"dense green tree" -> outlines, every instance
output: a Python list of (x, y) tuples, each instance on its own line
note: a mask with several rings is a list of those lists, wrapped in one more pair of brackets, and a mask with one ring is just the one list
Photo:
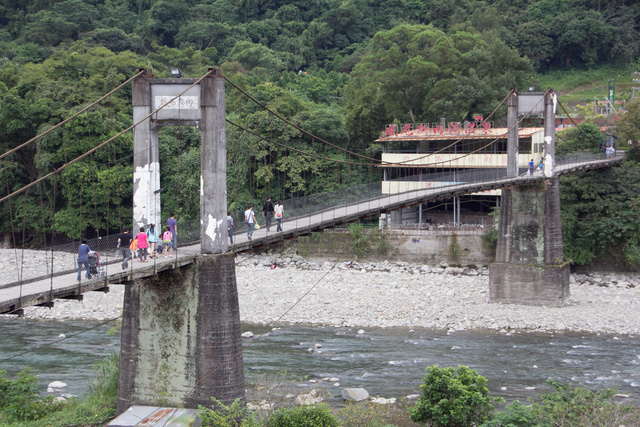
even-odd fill
[(455, 48), (451, 39), (441, 31), (431, 26), (417, 25), (401, 25), (391, 30), (377, 33), (373, 39), (370, 52), (354, 69), (352, 74), (377, 87), (390, 112), (403, 120), (407, 120), (415, 124), (417, 114), (422, 113), (419, 109), (430, 92), (447, 79), (451, 78), (460, 58), (460, 52)]
[(538, 21), (530, 21), (522, 23), (518, 26), (515, 32), (516, 46), (521, 54), (525, 55), (531, 62), (532, 66), (537, 70), (544, 69), (555, 57), (557, 48), (556, 43), (548, 25)]
[(629, 264), (640, 267), (640, 230), (638, 226), (640, 217), (640, 165), (631, 158), (618, 167), (561, 176), (561, 186), (562, 226), (565, 257), (577, 264), (586, 264), (608, 253), (607, 261), (620, 265)]
[(634, 142), (640, 141), (640, 100), (636, 100), (627, 104), (626, 111), (616, 123), (617, 131), (624, 142), (630, 140)]
[(71, 38), (76, 29), (73, 23), (67, 21), (64, 16), (47, 10), (44, 10), (30, 16), (29, 21), (22, 32), (25, 40), (47, 46), (56, 45)]
[(104, 46), (114, 53), (124, 52), (128, 50), (140, 54), (146, 53), (146, 50), (143, 39), (135, 34), (131, 35), (127, 34), (122, 30), (118, 28), (108, 28), (104, 29), (98, 29), (88, 33), (86, 37), (92, 44)]
[(257, 44), (247, 41), (243, 41), (237, 43), (228, 55), (229, 60), (240, 63), (247, 70), (251, 70), (257, 67), (261, 67), (278, 72), (284, 69), (284, 63), (279, 59), (277, 54), (267, 47), (261, 44)]
[(554, 29), (556, 29), (556, 37), (558, 48), (558, 52), (561, 56), (564, 64), (569, 65), (571, 61), (578, 60), (588, 66), (593, 66), (601, 60), (609, 56), (608, 49), (613, 36), (613, 28), (609, 27), (604, 21), (602, 15), (595, 11), (590, 11), (578, 12), (572, 11), (557, 16), (552, 23)]
[(520, 88), (527, 87), (531, 81), (532, 67), (526, 59), (519, 56), (517, 51), (509, 48), (501, 40), (492, 40), (488, 45), (483, 42), (478, 42), (469, 52), (462, 54), (460, 69), (450, 81), (446, 93), (439, 93), (426, 99), (425, 111), (430, 111), (432, 118), (438, 114), (456, 121), (471, 120), (475, 114), (493, 111), (505, 97), (512, 88)]
[(593, 124), (581, 123), (576, 126), (557, 133), (556, 146), (556, 155), (560, 156), (568, 154), (583, 153), (597, 153), (602, 152), (602, 145), (604, 142), (604, 137), (598, 126)]
[(615, 63), (626, 65), (635, 61), (640, 53), (640, 41), (638, 37), (638, 29), (637, 15), (631, 7), (619, 5), (607, 9), (603, 12), (603, 16), (608, 26), (614, 29), (612, 33), (613, 38), (609, 52), (610, 59)]
[(411, 420), (420, 423), (428, 423), (435, 427), (463, 427), (477, 425), (491, 418), (494, 402), (501, 402), (502, 398), (494, 398), (489, 396), (489, 391), (485, 386), (487, 380), (475, 371), (465, 366), (440, 368), (436, 366), (427, 367), (427, 372), (420, 387), (421, 394), (417, 401), (415, 406), (410, 409)]
[(187, 5), (181, 0), (171, 1), (161, 0), (154, 3), (146, 14), (147, 18), (147, 26), (151, 34), (161, 43), (169, 47), (174, 47), (174, 38), (180, 30), (189, 17), (189, 10)]

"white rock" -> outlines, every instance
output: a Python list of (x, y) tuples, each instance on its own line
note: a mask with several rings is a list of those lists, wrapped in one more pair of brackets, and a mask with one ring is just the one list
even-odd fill
[(300, 406), (305, 405), (310, 405), (322, 402), (324, 399), (317, 395), (317, 390), (313, 389), (310, 393), (306, 394), (301, 394), (296, 397), (294, 401), (296, 405)]
[(369, 394), (367, 390), (363, 388), (344, 388), (341, 393), (343, 400), (351, 401), (355, 401), (357, 402), (365, 400), (369, 398)]
[(408, 400), (416, 400), (421, 396), (418, 394), (411, 394), (404, 397)]
[(357, 332), (359, 335), (363, 334), (366, 332), (362, 329), (359, 329)]
[(396, 402), (396, 398), (391, 398), (387, 399), (382, 397), (376, 397), (371, 399), (371, 402), (377, 404), (395, 404)]
[(248, 331), (241, 334), (242, 339), (243, 338), (251, 338), (255, 335), (250, 331)]
[(48, 384), (48, 388), (63, 388), (67, 386), (67, 384), (63, 382), (57, 381), (55, 381)]

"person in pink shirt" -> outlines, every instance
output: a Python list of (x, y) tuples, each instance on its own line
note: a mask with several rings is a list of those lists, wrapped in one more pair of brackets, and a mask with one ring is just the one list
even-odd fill
[(136, 237), (138, 241), (139, 256), (140, 262), (146, 262), (148, 261), (147, 257), (148, 251), (147, 252), (148, 244), (148, 240), (147, 235), (144, 227), (140, 227), (140, 233)]

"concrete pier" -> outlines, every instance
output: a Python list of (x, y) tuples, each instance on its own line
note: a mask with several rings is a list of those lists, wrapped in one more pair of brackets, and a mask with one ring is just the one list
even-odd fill
[(244, 399), (244, 380), (240, 320), (235, 271), (234, 253), (213, 255), (201, 255), (194, 264), (170, 271), (162, 272), (156, 277), (137, 280), (126, 287), (122, 328), (117, 413), (122, 413), (132, 406), (163, 406), (195, 408), (199, 405), (213, 407), (211, 396), (229, 405), (237, 398)]
[(490, 266), (490, 302), (548, 306), (562, 306), (569, 297), (569, 265), (564, 261), (562, 239), (560, 211), (559, 184), (557, 177), (532, 185), (503, 189), (500, 216), (496, 262)]

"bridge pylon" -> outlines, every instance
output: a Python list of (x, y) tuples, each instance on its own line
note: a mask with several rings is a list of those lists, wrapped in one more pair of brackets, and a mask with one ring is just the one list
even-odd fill
[(556, 96), (554, 92), (549, 91), (544, 94), (530, 94), (521, 107), (517, 101), (509, 104), (508, 121), (518, 124), (513, 118), (523, 108), (544, 112), (545, 130), (544, 157), (544, 181), (527, 185), (503, 189), (500, 209), (499, 232), (495, 264), (490, 265), (490, 301), (496, 303), (509, 303), (542, 306), (563, 306), (569, 296), (569, 265), (564, 259), (562, 238), (559, 183), (558, 178), (555, 174), (555, 114)]
[(134, 123), (142, 122), (134, 129), (134, 225), (142, 226), (154, 223), (160, 227), (160, 211), (158, 129), (162, 126), (198, 126), (201, 131), (201, 186), (199, 194), (201, 210), (201, 253), (192, 264), (181, 266), (176, 259), (173, 270), (164, 270), (151, 277), (134, 280), (126, 285), (122, 330), (117, 408), (118, 415), (135, 405), (196, 408), (200, 405), (213, 408), (212, 396), (227, 405), (238, 399), (244, 400), (244, 376), (239, 308), (235, 269), (235, 255), (228, 252), (226, 210), (226, 140), (224, 79), (219, 70), (214, 69), (201, 79), (157, 79), (149, 72), (133, 81)]

